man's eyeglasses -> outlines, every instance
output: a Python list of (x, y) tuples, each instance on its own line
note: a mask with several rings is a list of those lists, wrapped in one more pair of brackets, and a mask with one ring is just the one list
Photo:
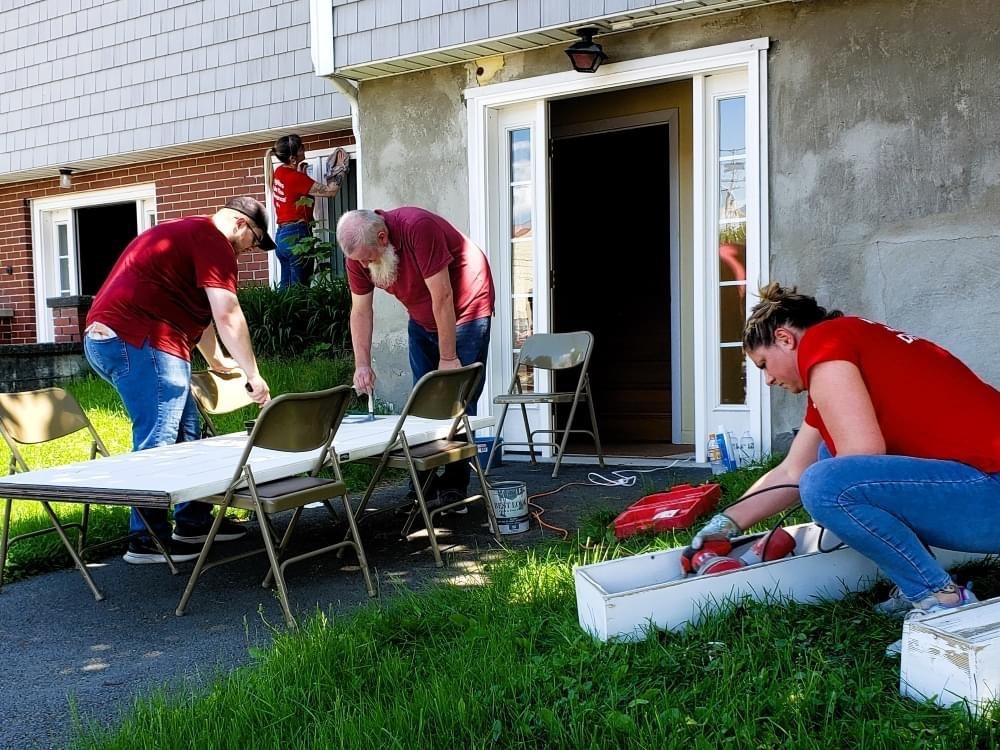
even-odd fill
[(263, 231), (259, 236), (257, 232), (254, 228), (253, 224), (248, 221), (246, 224), (249, 229), (254, 237), (254, 242), (251, 246), (260, 249), (262, 248), (263, 238)]

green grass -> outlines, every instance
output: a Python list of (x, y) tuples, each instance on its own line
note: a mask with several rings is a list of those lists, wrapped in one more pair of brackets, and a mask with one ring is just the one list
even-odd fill
[[(598, 643), (579, 630), (571, 566), (637, 551), (635, 546), (586, 545), (577, 540), (532, 551), (514, 553), (491, 565), (487, 584), (471, 588), (440, 586), (420, 594), (404, 593), (341, 618), (317, 614), (298, 632), (278, 633), (272, 647), (252, 651), (252, 662), (194, 693), (161, 691), (138, 701), (121, 725), (111, 730), (84, 728), (74, 746), (80, 750), (123, 748), (412, 748), (704, 748), (993, 748), (1000, 739), (994, 717), (970, 720), (961, 709), (945, 711), (898, 697), (898, 662), (883, 657), (884, 646), (899, 635), (899, 623), (871, 612), (872, 594), (816, 605), (741, 602), (680, 633), (657, 633), (636, 644)], [(674, 546), (687, 542), (690, 531), (645, 540), (648, 545)], [(979, 589), (985, 595), (1000, 592), (996, 572)]]
[[(111, 454), (128, 452), (131, 445), (131, 424), (116, 391), (106, 382), (93, 376), (66, 385), (85, 410)], [(316, 390), (350, 382), (353, 364), (345, 360), (318, 359), (262, 360), (260, 367), (273, 395), (290, 392)], [(71, 566), (72, 562), (55, 533), (18, 541), (10, 549), (4, 571), (4, 581), (11, 581), (44, 571)], [(87, 433), (82, 431), (56, 441), (40, 445), (22, 447), (22, 454), (30, 467), (36, 469), (84, 460), (89, 457), (90, 441)], [(93, 544), (121, 537), (127, 530), (129, 510), (124, 507), (92, 506), (88, 542)], [(12, 511), (11, 536), (51, 526), (40, 504), (34, 502), (14, 502)], [(244, 421), (254, 417), (259, 407), (251, 406), (234, 413), (217, 417), (216, 424), (221, 433), (244, 430)], [(345, 466), (345, 477), (353, 490), (365, 487), (371, 475), (371, 468), (366, 466)], [(80, 522), (82, 505), (56, 502), (53, 507), (64, 522)], [(9, 463), (10, 454), (5, 444), (0, 440), (0, 461), (5, 470)], [(75, 540), (75, 530), (68, 533)], [(96, 554), (109, 554), (108, 549)]]

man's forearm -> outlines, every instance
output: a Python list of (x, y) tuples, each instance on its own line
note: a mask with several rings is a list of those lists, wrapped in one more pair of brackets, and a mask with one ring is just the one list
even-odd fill
[(218, 316), (215, 320), (215, 326), (219, 336), (231, 355), (237, 362), (248, 377), (257, 377), (259, 373), (246, 321), (240, 306), (235, 307)]
[(439, 358), (443, 360), (457, 360), (456, 337), (456, 320), (453, 300), (449, 294), (448, 299), (433, 303), (433, 312), (437, 329)]
[(356, 367), (371, 367), (371, 349), (373, 330), (373, 312), (369, 309), (360, 309), (352, 307), (350, 318), (350, 326)]

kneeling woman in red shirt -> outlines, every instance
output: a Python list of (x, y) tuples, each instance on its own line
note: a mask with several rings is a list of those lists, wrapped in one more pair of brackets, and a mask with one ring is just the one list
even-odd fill
[(798, 484), (798, 489), (778, 489), (739, 502), (715, 517), (695, 536), (695, 546), (705, 539), (736, 536), (740, 531), (800, 501), (815, 520), (879, 566), (898, 586), (892, 598), (879, 607), (883, 612), (911, 610), (907, 617), (919, 617), (976, 600), (970, 591), (957, 587), (924, 545), (968, 552), (1000, 553), (1000, 393), (950, 353), (935, 344), (877, 323), (820, 308), (815, 299), (774, 283), (765, 288), (746, 325), (743, 338), (744, 352), (766, 374), (766, 382), (794, 393), (809, 393), (805, 417), (786, 458), (750, 488), (750, 492), (780, 484)]

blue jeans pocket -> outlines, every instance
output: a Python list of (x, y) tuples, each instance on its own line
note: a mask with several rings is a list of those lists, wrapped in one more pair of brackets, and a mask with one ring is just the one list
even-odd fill
[(96, 339), (86, 336), (84, 342), (84, 351), (86, 357), (99, 376), (115, 385), (119, 378), (127, 376), (130, 371), (130, 364), (125, 342), (119, 336), (105, 339)]

